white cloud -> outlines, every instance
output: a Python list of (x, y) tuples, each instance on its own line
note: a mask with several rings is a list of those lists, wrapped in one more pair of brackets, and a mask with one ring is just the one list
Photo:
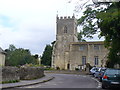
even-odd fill
[(0, 47), (2, 47), (4, 49), (8, 48), (9, 44), (13, 44), (17, 47), (20, 48), (25, 48), (30, 49), (30, 50), (32, 53), (33, 54), (37, 53), (41, 55), (44, 49), (45, 45), (51, 43), (54, 39), (55, 41), (56, 25), (56, 18), (57, 10), (59, 15), (59, 16), (63, 16), (68, 15), (72, 16), (74, 8), (75, 3), (67, 3), (68, 0), (0, 0), (0, 15), (4, 16), (9, 18), (9, 23), (13, 24), (12, 25), (11, 27), (3, 25), (3, 18), (2, 21), (0, 17)]
[[(1, 47), (6, 48), (8, 48), (9, 44), (13, 44), (18, 47), (27, 48), (29, 48), (32, 52), (34, 54), (36, 53), (41, 54), (45, 46), (45, 45), (51, 43), (54, 39), (55, 41), (55, 27), (56, 11), (57, 13), (56, 6), (56, 0), (49, 1), (47, 0), (0, 0), (0, 15), (2, 15), (10, 18), (11, 22), (15, 24), (13, 27), (5, 27), (1, 24), (0, 25), (0, 43)], [(0, 20), (0, 24), (1, 22), (2, 23), (1, 19)]]

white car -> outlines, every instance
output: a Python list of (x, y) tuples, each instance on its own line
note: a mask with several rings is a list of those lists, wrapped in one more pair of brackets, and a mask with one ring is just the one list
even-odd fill
[(99, 77), (100, 70), (103, 68), (101, 67), (97, 69), (94, 73), (94, 77), (97, 78)]
[(90, 71), (90, 74), (92, 75), (96, 74), (94, 73), (99, 69), (97, 67), (93, 67)]

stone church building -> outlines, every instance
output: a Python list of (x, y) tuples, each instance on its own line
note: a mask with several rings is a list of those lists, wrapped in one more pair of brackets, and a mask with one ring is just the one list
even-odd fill
[(104, 46), (104, 42), (102, 41), (85, 42), (79, 42), (77, 36), (77, 21), (74, 16), (70, 17), (58, 17), (57, 15), (56, 20), (57, 18), (56, 27), (56, 43), (54, 44), (52, 56), (52, 67), (56, 69), (58, 68), (62, 70), (75, 70), (76, 68), (81, 69), (81, 68), (84, 69), (86, 65), (86, 63), (88, 63), (92, 66), (103, 67), (105, 66), (105, 63), (107, 59), (107, 55), (108, 51)]

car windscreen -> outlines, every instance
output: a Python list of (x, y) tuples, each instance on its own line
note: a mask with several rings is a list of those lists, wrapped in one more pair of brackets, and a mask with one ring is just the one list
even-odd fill
[(120, 74), (120, 70), (116, 70), (112, 69), (113, 70), (106, 70), (106, 74)]
[(105, 69), (101, 69), (100, 73), (101, 72), (105, 72), (107, 70)]

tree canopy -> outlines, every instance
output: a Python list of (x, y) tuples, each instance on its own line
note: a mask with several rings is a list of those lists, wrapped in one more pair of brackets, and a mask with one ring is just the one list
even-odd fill
[(51, 45), (46, 45), (45, 49), (41, 58), (41, 64), (48, 66), (51, 66), (52, 54), (52, 49), (53, 49)]
[(33, 64), (36, 64), (36, 58), (32, 56), (29, 50), (27, 49), (19, 48), (17, 49), (14, 45), (10, 45), (9, 47), (10, 48), (5, 50), (7, 55), (6, 56), (6, 66), (17, 66), (27, 64), (31, 64), (29, 63)]
[(102, 36), (106, 37), (105, 38), (105, 43), (106, 49), (107, 47), (109, 51), (107, 65), (109, 67), (113, 67), (115, 63), (116, 64), (120, 64), (120, 2), (116, 2), (111, 3), (103, 3), (96, 6), (96, 8), (94, 8), (88, 5), (86, 11), (84, 11), (84, 15), (79, 19), (78, 20), (78, 25), (82, 25), (83, 26), (83, 30), (79, 33), (85, 37), (87, 37), (92, 38), (92, 34), (93, 35), (97, 33), (99, 33), (100, 38)]

